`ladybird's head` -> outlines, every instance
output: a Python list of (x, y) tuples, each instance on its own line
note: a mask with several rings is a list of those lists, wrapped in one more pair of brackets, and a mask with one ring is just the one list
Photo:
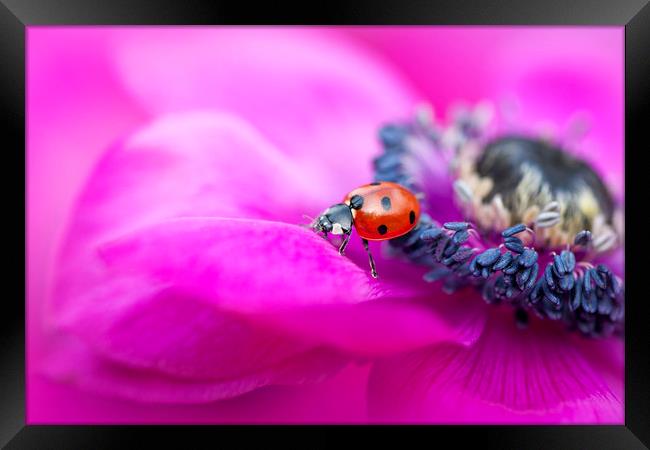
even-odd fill
[(325, 233), (330, 233), (336, 235), (350, 234), (352, 229), (353, 219), (352, 210), (350, 206), (344, 203), (340, 203), (332, 206), (327, 209), (316, 219), (312, 225), (315, 230)]
[(318, 231), (326, 233), (330, 233), (336, 235), (350, 234), (351, 232), (353, 222), (353, 218), (351, 210), (349, 206), (343, 203), (332, 206), (325, 210), (316, 220), (313, 227)]

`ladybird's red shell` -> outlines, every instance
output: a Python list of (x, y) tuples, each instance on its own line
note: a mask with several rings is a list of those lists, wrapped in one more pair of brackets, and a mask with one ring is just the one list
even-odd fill
[(409, 232), (417, 225), (420, 215), (420, 205), (414, 194), (403, 186), (392, 182), (377, 182), (364, 185), (351, 191), (343, 200), (347, 205), (353, 196), (358, 195), (363, 198), (363, 204), (361, 208), (353, 211), (354, 225), (360, 237), (369, 240), (386, 240), (401, 236)]

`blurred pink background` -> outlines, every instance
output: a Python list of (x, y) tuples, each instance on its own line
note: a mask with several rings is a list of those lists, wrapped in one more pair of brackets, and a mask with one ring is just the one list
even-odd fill
[[(262, 422), (288, 420), (309, 422), (320, 421), (363, 422), (367, 420), (365, 390), (368, 365), (354, 364), (321, 384), (294, 387), (267, 387), (230, 400), (202, 405), (149, 405), (99, 396), (54, 383), (31, 370), (48, 353), (42, 332), (49, 321), (45, 305), (51, 282), (55, 253), (76, 198), (95, 163), (108, 146), (164, 112), (184, 110), (191, 103), (190, 90), (172, 89), (167, 97), (149, 95), (147, 87), (159, 83), (189, 85), (206, 81), (184, 76), (186, 68), (192, 68), (211, 47), (203, 42), (228, 43), (227, 35), (215, 28), (64, 27), (29, 27), (27, 44), (27, 201), (28, 279), (27, 423), (204, 423), (238, 421)], [(458, 100), (473, 102), (487, 100), (497, 103), (516, 99), (521, 115), (542, 122), (552, 116), (555, 127), (564, 127), (576, 111), (589, 110), (592, 127), (584, 147), (595, 154), (613, 152), (622, 156), (610, 161), (605, 177), (611, 186), (622, 186), (623, 146), (623, 28), (479, 27), (320, 27), (286, 29), (286, 36), (299, 48), (304, 37), (331, 61), (357, 59), (380, 68), (386, 78), (400, 85), (415, 102), (429, 102), (440, 116)], [(143, 52), (151, 42), (163, 42), (174, 48), (186, 45), (195, 51), (184, 54), (173, 70), (152, 70), (151, 60), (164, 56)], [(293, 54), (270, 54), (276, 60), (270, 64), (300, 64)], [(253, 83), (265, 74), (255, 71), (256, 64), (240, 83)], [(251, 38), (265, 43), (265, 28), (251, 29)], [(214, 76), (225, 84), (233, 80), (219, 79), (218, 67), (206, 66), (206, 77)], [(246, 56), (241, 56), (241, 74), (246, 74)], [(211, 93), (206, 92), (204, 107), (211, 107)], [(221, 107), (237, 109), (226, 97)], [(138, 71), (139, 61), (144, 61), (142, 73)], [(398, 110), (395, 119), (402, 118), (403, 111)]]

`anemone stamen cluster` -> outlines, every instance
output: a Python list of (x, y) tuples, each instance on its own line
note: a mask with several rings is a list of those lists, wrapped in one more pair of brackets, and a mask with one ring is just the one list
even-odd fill
[(469, 285), (481, 291), (483, 299), (490, 304), (508, 304), (514, 307), (517, 323), (523, 326), (529, 321), (529, 312), (543, 319), (564, 321), (570, 328), (591, 337), (623, 334), (624, 308), (623, 282), (605, 264), (591, 264), (593, 258), (616, 247), (620, 239), (612, 220), (618, 212), (604, 184), (587, 163), (579, 160), (547, 141), (537, 141), (528, 137), (509, 136), (487, 142), (482, 138), (487, 116), (477, 109), (474, 113), (459, 114), (451, 126), (443, 129), (427, 116), (420, 116), (412, 123), (386, 125), (378, 133), (385, 152), (374, 160), (375, 180), (398, 182), (416, 193), (421, 200), (423, 212), (429, 209), (425, 189), (428, 162), (423, 142), (428, 143), (428, 152), (437, 152), (437, 160), (447, 162), (460, 212), (467, 221), (439, 224), (424, 212), (417, 226), (407, 235), (388, 241), (392, 250), (417, 263), (432, 267), (424, 277), (428, 282), (443, 282), (443, 289), (449, 293)]

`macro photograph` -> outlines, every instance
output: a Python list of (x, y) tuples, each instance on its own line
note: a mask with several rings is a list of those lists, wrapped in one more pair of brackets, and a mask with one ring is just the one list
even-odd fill
[(26, 191), (27, 265), (26, 420), (29, 424), (544, 424), (620, 425), (624, 423), (625, 262), (624, 117), (624, 28), (609, 26), (204, 26), (190, 27), (32, 26), (26, 30)]
[[(394, 448), (454, 442), (453, 447), (492, 450), (641, 450), (650, 448), (650, 378), (645, 193), (650, 67), (650, 7), (648, 0), (574, 0), (475, 2), (456, 0), (419, 1), (270, 3), (257, 6), (221, 1), (0, 0), (0, 104), (5, 174), (5, 279), (0, 333), (0, 448), (11, 450), (153, 448), (267, 447), (276, 439), (288, 447), (338, 447), (357, 431)], [(390, 434), (403, 434), (391, 445)]]
[(0, 449), (230, 448), (270, 446), (274, 440), (289, 448), (338, 448), (356, 431), (381, 440), (381, 447), (411, 448), (417, 444), (504, 450), (641, 450), (650, 448), (650, 374), (646, 196), (650, 69), (650, 0), (573, 0), (470, 2), (459, 0), (321, 2), (248, 4), (223, 1), (0, 0), (0, 104), (5, 175), (5, 276), (0, 331)]

